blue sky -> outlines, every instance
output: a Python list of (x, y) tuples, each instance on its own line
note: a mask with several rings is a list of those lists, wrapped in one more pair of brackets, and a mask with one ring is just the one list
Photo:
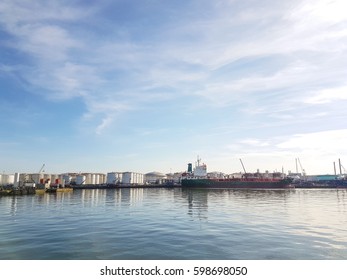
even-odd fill
[(231, 0), (189, 0), (181, 1), (149, 0), (78, 1), (2, 0), (0, 4), (0, 159), (0, 170), (5, 173), (24, 172), (38, 172), (44, 162), (48, 173), (129, 171), (142, 172), (158, 171), (165, 173), (185, 170), (188, 162), (194, 162), (198, 154), (208, 166), (208, 171), (237, 172), (242, 171), (240, 157), (248, 171), (280, 170), (295, 171), (295, 158), (299, 158), (308, 174), (333, 173), (333, 162), (339, 159), (347, 166), (347, 5), (344, 0), (245, 1)]

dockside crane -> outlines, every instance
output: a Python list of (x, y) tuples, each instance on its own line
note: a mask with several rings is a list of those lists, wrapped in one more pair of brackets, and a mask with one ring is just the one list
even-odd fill
[(299, 164), (301, 169), (302, 174), (305, 179), (306, 175), (305, 171), (302, 166), (299, 158), (297, 158)]
[(44, 172), (45, 164), (43, 164), (38, 173), (41, 174), (39, 173)]
[(243, 163), (241, 159), (239, 159), (243, 168), (245, 175), (245, 177), (247, 177), (247, 173)]

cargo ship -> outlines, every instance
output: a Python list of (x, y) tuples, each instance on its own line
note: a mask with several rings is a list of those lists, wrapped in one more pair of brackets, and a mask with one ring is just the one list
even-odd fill
[[(188, 172), (182, 173), (181, 186), (184, 188), (224, 188), (247, 189), (281, 189), (294, 188), (294, 185), (292, 183), (293, 179), (285, 176), (283, 173), (279, 172), (269, 173), (270, 172), (260, 173), (259, 171), (255, 173), (249, 173), (245, 172), (244, 174), (224, 175), (214, 176), (210, 174), (207, 174), (207, 169), (206, 164), (200, 164), (199, 157), (195, 168), (192, 171), (192, 165), (190, 162), (188, 165)], [(244, 168), (242, 161), (241, 161), (243, 168)]]
[(214, 178), (185, 178), (181, 180), (181, 186), (189, 188), (230, 188), (247, 189), (251, 188), (268, 189), (279, 189), (294, 188), (294, 185), (292, 185), (292, 181), (290, 178), (276, 179), (249, 178), (224, 178), (220, 179)]

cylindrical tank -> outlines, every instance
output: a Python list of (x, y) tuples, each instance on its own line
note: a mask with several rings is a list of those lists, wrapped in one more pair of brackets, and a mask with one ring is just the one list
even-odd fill
[(63, 174), (61, 180), (63, 182), (66, 184), (70, 184), (71, 182), (71, 176), (67, 174)]
[(51, 182), (56, 182), (57, 179), (59, 179), (59, 175), (55, 174), (51, 174)]
[(85, 182), (85, 184), (92, 184), (92, 174), (89, 173), (84, 175), (86, 177)]
[(132, 173), (130, 172), (123, 172), (122, 175), (122, 183), (125, 184), (131, 184), (132, 182)]
[(76, 178), (76, 184), (78, 185), (85, 184), (86, 178), (86, 176), (84, 175), (77, 175)]
[(20, 173), (15, 173), (14, 176), (14, 184), (17, 184), (18, 186), (20, 179)]
[(95, 185), (95, 181), (96, 175), (94, 174), (92, 174), (92, 179), (90, 183), (94, 185)]
[(100, 174), (100, 178), (99, 183), (102, 184), (106, 183), (106, 175), (104, 174)]
[(114, 184), (117, 180), (116, 172), (109, 172), (111, 173), (107, 173), (106, 183), (109, 184)]
[(2, 183), (3, 185), (12, 184), (14, 183), (14, 175), (3, 174), (2, 177)]
[(41, 178), (44, 178), (44, 175), (41, 173), (34, 173), (36, 174), (31, 174), (32, 181), (33, 180), (35, 183), (39, 183)]

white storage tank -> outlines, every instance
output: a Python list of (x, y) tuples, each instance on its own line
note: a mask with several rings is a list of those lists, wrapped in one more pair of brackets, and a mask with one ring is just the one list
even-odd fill
[(13, 184), (14, 182), (14, 175), (8, 175), (8, 184)]
[(106, 175), (104, 174), (100, 174), (99, 179), (99, 184), (105, 184), (106, 182)]
[(122, 175), (122, 181), (120, 181), (124, 184), (143, 184), (144, 182), (144, 178), (143, 174), (139, 173), (131, 172), (124, 172)]
[(122, 175), (122, 181), (121, 179), (122, 184), (131, 184), (132, 182), (132, 173), (130, 172), (124, 172)]
[(70, 184), (72, 179), (72, 178), (71, 176), (67, 174), (63, 174), (62, 176), (61, 174), (61, 181), (65, 183), (66, 184)]
[(50, 180), (52, 180), (52, 178), (51, 174), (44, 174), (43, 177), (45, 181)]
[(76, 184), (78, 185), (85, 184), (86, 180), (86, 176), (84, 175), (77, 175), (76, 178)]
[(55, 174), (52, 174), (51, 177), (51, 181), (53, 184), (57, 184), (61, 182), (61, 180), (59, 180), (59, 175)]
[(14, 186), (17, 187), (19, 186), (19, 181), (20, 183), (19, 177), (20, 179), (20, 174), (19, 173), (15, 173), (14, 176)]
[(122, 183), (123, 173), (117, 172), (108, 172), (106, 176), (106, 180), (103, 181), (107, 183), (105, 184), (117, 184)]
[(14, 175), (3, 174), (2, 177), (2, 185), (4, 185), (13, 184), (14, 182)]
[(91, 174), (91, 182), (89, 183), (93, 184), (96, 184), (96, 174)]
[(41, 173), (37, 173), (33, 174), (30, 174), (30, 178), (32, 178), (32, 180), (36, 183), (40, 183), (40, 179), (43, 179), (44, 177), (45, 176)]
[(111, 172), (107, 173), (106, 183), (109, 184), (114, 184), (116, 183), (118, 178), (117, 177), (117, 173), (115, 172)]
[[(84, 174), (84, 175), (86, 178), (84, 183), (87, 184), (92, 184), (92, 178), (93, 174), (89, 173), (88, 174)], [(77, 181), (77, 176), (76, 179)], [(82, 175), (81, 173), (80, 175)]]

